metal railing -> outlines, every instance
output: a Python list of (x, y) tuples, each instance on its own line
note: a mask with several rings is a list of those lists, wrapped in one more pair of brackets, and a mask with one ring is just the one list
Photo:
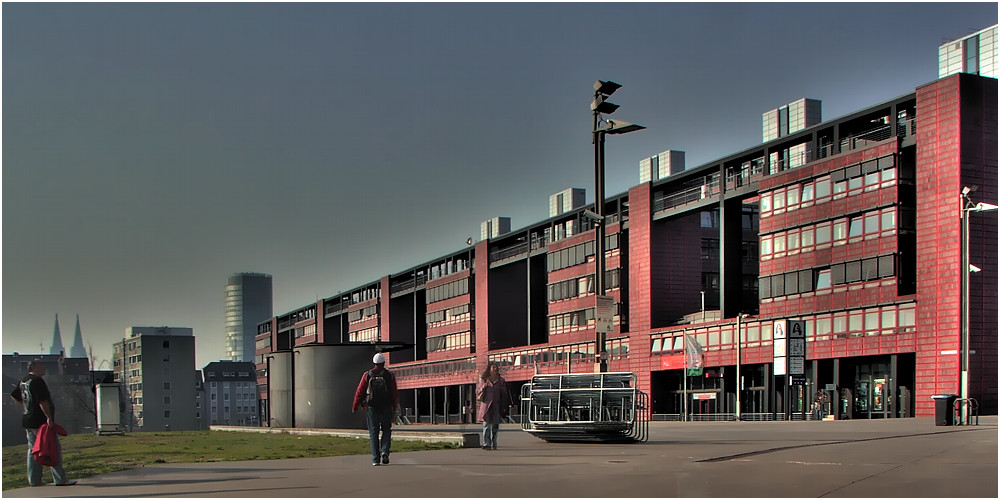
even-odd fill
[[(954, 403), (954, 419), (955, 425), (979, 425), (979, 404), (974, 398), (965, 398), (963, 399), (957, 399)], [(963, 422), (961, 417), (963, 408), (965, 411), (965, 421)], [(975, 424), (971, 424), (973, 417), (975, 418)]]

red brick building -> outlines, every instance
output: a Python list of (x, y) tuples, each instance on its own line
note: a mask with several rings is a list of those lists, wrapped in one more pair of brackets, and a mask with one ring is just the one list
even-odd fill
[[(997, 204), (997, 80), (960, 73), (922, 86), (913, 93), (819, 124), (656, 181), (643, 183), (607, 200), (606, 287), (616, 303), (613, 332), (606, 337), (609, 370), (635, 372), (656, 418), (679, 418), (685, 407), (692, 418), (733, 418), (739, 389), (745, 418), (814, 418), (813, 402), (822, 401), (822, 412), (844, 418), (887, 418), (934, 415), (933, 394), (960, 393), (961, 239), (962, 187), (977, 185), (972, 201)], [(537, 373), (593, 371), (595, 360), (594, 228), (580, 208), (488, 240), (277, 317), (257, 327), (258, 380), (262, 399), (267, 399), (266, 354), (298, 346), (379, 340), (411, 344), (412, 348), (389, 353), (389, 366), (399, 377), (403, 407), (411, 421), (452, 422), (469, 417), (474, 384), (489, 360), (503, 364), (506, 378), (518, 385)], [(997, 413), (997, 214), (974, 213), (970, 219), (970, 262), (982, 270), (969, 277), (970, 393), (985, 413)], [(785, 320), (805, 321), (806, 355), (797, 386), (775, 370), (774, 323)], [(704, 349), (705, 369), (699, 376), (684, 376), (684, 335), (691, 335)], [(741, 382), (736, 379), (737, 343), (741, 338)]]

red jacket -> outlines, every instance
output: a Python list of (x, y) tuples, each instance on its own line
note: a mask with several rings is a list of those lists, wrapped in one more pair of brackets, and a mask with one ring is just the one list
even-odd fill
[(65, 436), (67, 433), (63, 427), (58, 424), (49, 425), (46, 422), (39, 427), (32, 452), (33, 459), (38, 463), (44, 466), (55, 466), (59, 464), (61, 460), (59, 453), (57, 434)]
[[(352, 404), (352, 413), (361, 408), (365, 407), (364, 402), (366, 395), (367, 397), (368, 379), (369, 371), (366, 371), (363, 375), (356, 390)], [(387, 370), (388, 375), (389, 387), (393, 410), (399, 410), (399, 403), (396, 379), (392, 373)]]

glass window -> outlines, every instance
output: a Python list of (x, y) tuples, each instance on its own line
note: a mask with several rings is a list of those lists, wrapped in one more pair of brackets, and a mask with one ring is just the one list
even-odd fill
[(752, 325), (747, 328), (746, 333), (746, 342), (758, 342), (760, 339), (760, 325)]
[(851, 190), (860, 189), (863, 185), (863, 177), (860, 176), (849, 179), (848, 184), (848, 189)]
[(863, 323), (862, 325), (863, 317), (860, 311), (851, 313), (848, 319), (848, 330), (851, 332), (858, 332), (862, 331)]
[(839, 195), (843, 195), (847, 190), (847, 181), (838, 181), (833, 183), (833, 193), (836, 198)]
[(816, 227), (816, 244), (828, 243), (831, 239), (831, 225), (828, 223)]
[(862, 228), (862, 221), (861, 217), (855, 217), (850, 220), (849, 231), (848, 237), (857, 237), (863, 235)]
[(891, 330), (895, 328), (896, 316), (896, 312), (893, 308), (888, 308), (883, 310), (881, 314), (881, 326), (883, 333), (891, 333), (890, 329)]
[(787, 236), (787, 248), (789, 251), (798, 249), (799, 245), (799, 231), (791, 231)]
[(851, 283), (856, 282), (861, 280), (861, 261), (853, 261), (845, 264), (845, 283)]
[(846, 314), (841, 314), (833, 317), (833, 333), (838, 334), (847, 333), (847, 319)]
[(915, 310), (912, 305), (906, 307), (901, 306), (898, 311), (898, 327), (913, 327), (915, 324)]
[(661, 338), (657, 338), (652, 341), (651, 352), (660, 352), (662, 348), (662, 340)]
[(831, 287), (831, 273), (829, 269), (821, 270), (817, 273), (817, 275), (815, 290), (828, 289)]
[(774, 237), (774, 252), (776, 253), (785, 252), (785, 243), (786, 241), (784, 235), (779, 234)]
[(831, 192), (831, 181), (829, 176), (820, 178), (816, 182), (815, 195), (816, 199), (830, 196)]
[(822, 336), (828, 335), (831, 333), (832, 323), (832, 319), (827, 316), (825, 317), (818, 317), (816, 321), (816, 336)]
[(807, 184), (803, 186), (802, 191), (801, 201), (804, 202), (812, 201), (814, 198), (814, 186), (811, 184)]
[(876, 171), (864, 175), (865, 179), (866, 190), (873, 189), (877, 188), (880, 183), (880, 172)]
[(764, 194), (760, 196), (760, 208), (761, 212), (769, 212), (771, 209), (771, 194)]
[(889, 183), (895, 180), (896, 172), (896, 168), (889, 168), (881, 172), (881, 178), (884, 183)]
[(879, 214), (876, 212), (874, 212), (869, 214), (865, 215), (864, 224), (864, 230), (865, 234), (877, 234), (879, 231)]
[(779, 190), (774, 193), (773, 200), (773, 208), (778, 209), (783, 208), (785, 203), (785, 194), (784, 190)]
[(814, 245), (814, 228), (810, 226), (801, 230), (801, 245), (804, 250)]
[(879, 317), (880, 315), (878, 309), (868, 310), (865, 314), (864, 319), (865, 327), (865, 331), (870, 335), (876, 334), (879, 327)]
[(787, 206), (792, 207), (799, 203), (799, 189), (796, 185), (788, 188), (786, 199), (787, 199)]
[(895, 209), (887, 209), (882, 212), (881, 217), (881, 231), (891, 231), (895, 230)]
[(833, 223), (833, 239), (836, 241), (846, 240), (847, 236), (847, 221), (842, 219)]
[(772, 240), (771, 236), (766, 236), (761, 238), (760, 243), (760, 255), (763, 256), (771, 254), (772, 248)]

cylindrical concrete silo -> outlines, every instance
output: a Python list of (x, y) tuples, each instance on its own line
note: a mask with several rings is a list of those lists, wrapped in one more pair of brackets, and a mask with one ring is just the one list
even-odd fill
[(268, 399), (270, 420), (269, 427), (295, 427), (293, 408), (293, 368), (291, 352), (275, 352), (268, 355), (268, 379), (269, 395)]

